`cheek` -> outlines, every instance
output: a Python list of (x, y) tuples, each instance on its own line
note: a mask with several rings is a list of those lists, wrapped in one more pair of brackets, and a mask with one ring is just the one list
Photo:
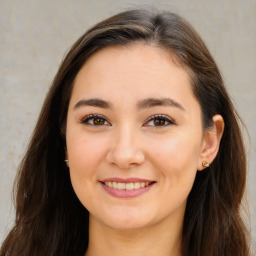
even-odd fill
[[(75, 192), (77, 196), (83, 205), (88, 209), (93, 201), (92, 199), (96, 196), (94, 192), (96, 183), (98, 182), (98, 170), (104, 156), (105, 152), (104, 144), (102, 140), (93, 139), (88, 136), (85, 137), (83, 134), (77, 134), (73, 136), (71, 134), (67, 139), (67, 145), (69, 164), (70, 176), (72, 185)], [(96, 198), (94, 202), (97, 202)]]
[(98, 173), (97, 171), (105, 156), (106, 147), (103, 145), (106, 145), (102, 139), (91, 138), (91, 136), (86, 136), (82, 133), (77, 134), (69, 134), (69, 137), (67, 139), (67, 149), (68, 153), (70, 174), (72, 185), (77, 195), (81, 202), (84, 202), (88, 200), (87, 195), (91, 196), (93, 188), (92, 186), (96, 184), (98, 180)]
[(176, 136), (173, 136), (168, 139), (165, 139), (152, 142), (152, 146), (151, 157), (152, 161), (157, 168), (166, 176), (173, 176), (173, 178), (186, 178), (186, 177), (190, 178), (194, 176), (197, 170), (197, 165), (200, 154), (200, 138), (196, 138), (192, 139), (188, 135), (184, 134), (176, 134)]
[(159, 160), (172, 161), (172, 159), (174, 164), (176, 163), (179, 165), (183, 163), (189, 162), (190, 160), (194, 160), (198, 158), (200, 153), (200, 142), (195, 139), (185, 138), (189, 136), (183, 135), (185, 136), (179, 136), (168, 139), (161, 140), (153, 142), (152, 146), (154, 150), (154, 154), (158, 155)]
[(91, 138), (91, 136), (86, 136), (81, 133), (82, 134), (77, 134), (69, 137), (67, 141), (67, 146), (68, 156), (70, 163), (71, 166), (77, 167), (77, 169), (91, 169), (90, 166), (94, 166), (101, 161), (105, 154), (106, 149), (106, 145), (107, 143), (103, 140), (99, 138), (94, 138), (96, 137)]

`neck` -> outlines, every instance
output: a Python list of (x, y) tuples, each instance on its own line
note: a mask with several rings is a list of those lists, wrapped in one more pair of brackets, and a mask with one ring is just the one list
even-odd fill
[(183, 220), (169, 223), (166, 227), (166, 222), (160, 223), (153, 226), (130, 230), (117, 230), (103, 225), (91, 216), (90, 218), (89, 246), (85, 256), (125, 256), (139, 256), (143, 255), (152, 256), (158, 255), (159, 256), (181, 256), (181, 247), (182, 225)]

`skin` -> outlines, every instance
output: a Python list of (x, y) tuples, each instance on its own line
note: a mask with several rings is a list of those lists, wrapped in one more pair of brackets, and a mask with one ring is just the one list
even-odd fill
[[(214, 124), (212, 128), (206, 131), (202, 128), (202, 119), (200, 106), (192, 91), (188, 74), (183, 68), (174, 63), (172, 57), (165, 51), (156, 47), (139, 43), (125, 47), (109, 47), (98, 52), (89, 59), (77, 75), (72, 93), (68, 111), (66, 132), (67, 156), (69, 160), (70, 174), (73, 187), (80, 201), (90, 212), (89, 246), (86, 255), (154, 255), (180, 255), (181, 234), (187, 197), (192, 187), (197, 170), (203, 170), (202, 161), (212, 162), (218, 151), (219, 144), (224, 127), (223, 118), (218, 115), (213, 117)], [(100, 181), (114, 177), (147, 179), (156, 183), (145, 193), (133, 198), (119, 198), (109, 194), (104, 190)], [(149, 98), (166, 99), (172, 99), (171, 103), (155, 106), (141, 103)], [(91, 104), (94, 106), (85, 105), (86, 100), (96, 98), (108, 102), (109, 106)], [(100, 115), (98, 120), (94, 117), (88, 118), (91, 114)], [(167, 117), (170, 121), (163, 119)]]

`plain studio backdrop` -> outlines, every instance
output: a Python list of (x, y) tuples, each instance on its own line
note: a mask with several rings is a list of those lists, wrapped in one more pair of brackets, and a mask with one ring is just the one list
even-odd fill
[[(176, 12), (185, 18), (194, 26), (208, 46), (218, 65), (223, 75), (225, 83), (238, 110), (248, 129), (250, 136), (244, 131), (247, 148), (249, 170), (247, 188), (247, 197), (249, 203), (251, 230), (255, 241), (256, 235), (256, 115), (256, 82), (255, 78), (256, 70), (256, 0), (162, 0), (157, 1), (147, 0), (54, 0), (0, 0), (0, 203), (0, 241), (2, 242), (14, 220), (14, 209), (11, 196), (13, 183), (18, 165), (26, 149), (46, 93), (64, 55), (73, 43), (93, 24), (117, 12), (140, 6), (153, 6), (165, 10)], [(256, 248), (254, 241), (252, 246)]]

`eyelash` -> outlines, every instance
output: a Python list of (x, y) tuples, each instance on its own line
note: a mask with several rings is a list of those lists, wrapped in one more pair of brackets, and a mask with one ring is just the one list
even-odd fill
[[(150, 117), (149, 117), (143, 126), (151, 126), (158, 127), (162, 128), (160, 127), (165, 127), (167, 126), (176, 124), (174, 120), (168, 116), (164, 115), (154, 115)], [(155, 122), (156, 120), (160, 120), (164, 122), (164, 125), (159, 125), (153, 124), (155, 125), (151, 125), (147, 124), (150, 122)]]
[[(164, 115), (154, 115), (150, 117), (149, 117), (143, 125), (144, 126), (148, 126), (157, 127), (162, 128), (160, 127), (165, 127), (167, 126), (176, 124), (176, 123), (173, 119), (168, 116)], [(95, 114), (91, 114), (81, 119), (80, 122), (83, 124), (94, 126), (102, 126), (104, 125), (111, 126), (111, 124), (104, 116)], [(157, 121), (161, 120), (160, 121), (159, 125), (154, 124), (156, 123), (150, 124), (148, 124), (148, 123)], [(100, 124), (96, 124), (97, 118), (99, 122), (100, 121), (102, 121), (104, 122)], [(161, 123), (162, 121), (162, 125)], [(91, 122), (93, 123), (90, 123)]]
[[(82, 118), (80, 122), (83, 124), (94, 126), (99, 126), (106, 125), (111, 126), (110, 122), (103, 116), (101, 115), (92, 114), (87, 116), (83, 118)], [(94, 122), (96, 119), (101, 120), (104, 122), (103, 124), (100, 124), (90, 123), (90, 121)], [(106, 123), (107, 121), (107, 124), (104, 124)]]

